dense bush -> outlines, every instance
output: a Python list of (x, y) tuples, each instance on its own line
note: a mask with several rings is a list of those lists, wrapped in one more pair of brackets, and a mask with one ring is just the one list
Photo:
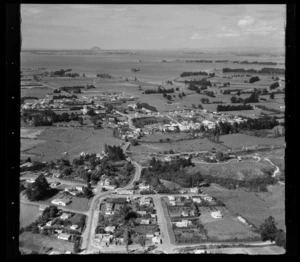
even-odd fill
[(253, 110), (253, 107), (250, 105), (235, 105), (237, 106), (231, 105), (219, 105), (218, 104), (217, 109), (218, 112), (223, 111), (232, 111), (249, 110)]

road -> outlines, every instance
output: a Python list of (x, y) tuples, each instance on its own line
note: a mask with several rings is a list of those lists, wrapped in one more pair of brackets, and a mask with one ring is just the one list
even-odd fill
[(271, 164), (271, 165), (276, 167), (276, 169), (273, 173), (272, 177), (276, 177), (276, 176), (280, 171), (279, 167), (274, 164), (274, 163), (269, 160), (271, 159), (265, 158), (263, 159), (267, 161)]
[[(88, 218), (86, 224), (86, 228), (82, 236), (83, 239), (82, 244), (82, 249), (84, 249), (86, 254), (94, 250), (93, 239), (94, 239), (95, 229), (97, 225), (98, 221), (98, 216), (99, 212), (98, 212), (100, 203), (103, 197), (108, 195), (113, 194), (114, 191), (110, 191), (102, 192), (99, 190), (93, 198), (90, 204), (90, 208), (88, 212)], [(132, 162), (136, 168), (134, 177), (128, 185), (122, 188), (122, 190), (125, 190), (130, 188), (133, 187), (135, 181), (137, 181), (140, 179), (142, 168), (137, 162), (133, 161)]]

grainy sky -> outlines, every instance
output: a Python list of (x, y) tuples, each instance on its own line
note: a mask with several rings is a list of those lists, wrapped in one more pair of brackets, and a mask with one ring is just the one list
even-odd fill
[(106, 49), (143, 49), (212, 48), (249, 47), (260, 48), (284, 48), (286, 9), (286, 5), (252, 5), (105, 5), (57, 4), (53, 5), (39, 4), (21, 4), (22, 28), (22, 48), (71, 49), (89, 49), (94, 46)]

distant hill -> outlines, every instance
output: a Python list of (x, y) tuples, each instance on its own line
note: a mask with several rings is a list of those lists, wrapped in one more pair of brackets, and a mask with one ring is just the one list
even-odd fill
[(96, 46), (95, 46), (91, 48), (91, 51), (101, 51), (102, 49)]

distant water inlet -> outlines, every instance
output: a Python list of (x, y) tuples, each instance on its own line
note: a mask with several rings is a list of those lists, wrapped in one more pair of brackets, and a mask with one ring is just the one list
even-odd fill
[(32, 205), (28, 204), (20, 203), (20, 227), (25, 227), (36, 220), (42, 212), (43, 211), (39, 210), (39, 206)]

